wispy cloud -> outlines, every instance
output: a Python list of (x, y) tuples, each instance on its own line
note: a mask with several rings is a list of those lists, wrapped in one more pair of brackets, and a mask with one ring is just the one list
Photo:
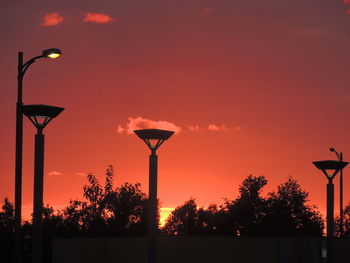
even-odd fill
[(137, 118), (129, 117), (128, 119), (128, 123), (127, 123), (123, 126), (118, 124), (117, 131), (120, 134), (124, 133), (128, 134), (132, 134), (133, 130), (142, 129), (162, 129), (174, 131), (175, 133), (179, 133), (182, 129), (178, 126), (172, 122), (162, 120), (156, 121), (149, 119), (141, 117), (135, 117)]
[(174, 131), (177, 133), (184, 131), (193, 132), (203, 132), (207, 131), (212, 132), (229, 131), (234, 132), (238, 132), (242, 130), (242, 126), (232, 126), (225, 124), (210, 124), (207, 126), (201, 126), (197, 124), (192, 124), (185, 127), (181, 127), (172, 122), (163, 120), (157, 121), (141, 117), (129, 117), (128, 122), (124, 125), (118, 125), (116, 130), (118, 134), (132, 134), (133, 130), (142, 129), (162, 129)]
[(215, 124), (210, 124), (207, 126), (202, 127), (197, 124), (193, 124), (195, 125), (188, 125), (187, 128), (189, 131), (194, 132), (200, 132), (208, 131), (212, 132), (227, 131), (231, 131), (238, 132), (242, 130), (242, 127), (240, 126), (232, 126), (232, 127), (225, 124), (219, 124), (221, 125)]
[(42, 26), (49, 27), (56, 26), (63, 22), (64, 21), (64, 17), (58, 13), (56, 12), (52, 12), (54, 13), (48, 13), (44, 15), (42, 24), (40, 25)]
[(85, 13), (83, 19), (84, 22), (98, 23), (101, 24), (112, 23), (110, 22), (116, 21), (116, 19), (111, 17), (110, 15), (101, 13), (95, 13), (87, 12), (89, 13)]
[(59, 176), (63, 175), (63, 173), (56, 171), (52, 171), (47, 174), (50, 176)]
[(198, 131), (203, 130), (198, 126), (200, 125), (195, 124), (193, 125), (188, 125), (187, 128), (191, 131)]
[(213, 8), (207, 7), (209, 8), (205, 8), (202, 10), (202, 14), (212, 14), (214, 12), (214, 8)]
[(213, 132), (222, 131), (241, 131), (242, 127), (241, 126), (231, 127), (230, 127), (225, 124), (218, 125), (214, 124), (209, 124), (207, 128), (209, 132), (210, 131), (215, 131)]
[(88, 174), (86, 173), (80, 172), (76, 172), (76, 175), (84, 177)]

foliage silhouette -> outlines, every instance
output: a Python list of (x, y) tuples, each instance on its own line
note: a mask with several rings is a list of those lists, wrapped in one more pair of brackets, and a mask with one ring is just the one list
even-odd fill
[(187, 201), (172, 212), (163, 229), (164, 234), (169, 235), (218, 235), (241, 236), (322, 236), (324, 225), (321, 215), (317, 212), (316, 207), (307, 205), (308, 199), (308, 193), (302, 190), (296, 180), (289, 178), (285, 183), (278, 186), (277, 192), (268, 193), (264, 199), (261, 195), (263, 188), (267, 183), (266, 177), (262, 176), (257, 177), (250, 175), (243, 182), (239, 189), (239, 196), (233, 200), (225, 199), (225, 203), (218, 208), (216, 205), (211, 205), (208, 209), (198, 208), (193, 198)]
[(335, 224), (336, 229), (335, 234), (337, 237), (350, 238), (350, 203), (348, 203), (345, 207), (343, 211), (343, 234), (341, 237), (340, 232), (340, 219), (339, 215), (336, 217)]
[[(249, 175), (239, 187), (239, 195), (231, 200), (225, 197), (223, 205), (212, 204), (207, 208), (198, 208), (195, 199), (191, 198), (182, 205), (173, 210), (162, 230), (164, 235), (199, 235), (256, 236), (322, 236), (324, 227), (324, 221), (315, 206), (308, 205), (308, 193), (302, 189), (295, 179), (290, 178), (284, 183), (278, 186), (277, 191), (270, 192), (265, 197), (261, 196), (263, 188), (267, 183), (265, 176), (257, 176)], [(147, 231), (147, 196), (140, 188), (140, 184), (123, 183), (120, 187), (113, 188), (114, 170), (110, 165), (106, 172), (106, 177), (104, 185), (100, 183), (94, 174), (87, 174), (88, 183), (83, 187), (83, 200), (70, 200), (68, 206), (61, 210), (56, 210), (48, 205), (43, 208), (44, 238), (48, 241), (54, 235), (66, 234), (71, 235), (88, 236), (92, 235), (105, 236), (146, 235)], [(5, 198), (0, 215), (0, 251), (2, 255), (2, 262), (11, 262), (13, 247), (14, 206)], [(25, 262), (30, 262), (32, 222), (25, 222), (22, 227)], [(350, 237), (350, 203), (344, 210), (344, 237)], [(339, 236), (339, 217), (338, 219), (337, 230)], [(158, 226), (159, 224), (159, 208), (158, 210)]]
[(106, 172), (106, 178), (104, 187), (102, 187), (96, 177), (92, 174), (88, 174), (87, 177), (89, 184), (84, 185), (83, 190), (83, 195), (86, 201), (74, 200), (70, 200), (69, 206), (63, 209), (61, 215), (66, 231), (73, 232), (98, 233), (105, 233), (123, 235), (128, 233), (136, 235), (145, 233), (146, 229), (146, 205), (147, 199), (145, 194), (140, 189), (140, 184), (134, 184), (126, 183), (113, 190), (113, 184), (114, 170), (112, 166), (109, 166)]
[(244, 236), (253, 236), (261, 234), (265, 230), (261, 229), (261, 222), (264, 215), (264, 211), (266, 207), (266, 200), (260, 196), (263, 188), (267, 183), (267, 181), (264, 176), (260, 176), (256, 177), (251, 175), (244, 180), (242, 184), (239, 188), (239, 197), (232, 201), (226, 199), (224, 208), (227, 214), (230, 219), (229, 221), (231, 224), (230, 228), (234, 231), (233, 235)]
[(2, 210), (0, 213), (0, 233), (12, 233), (13, 226), (14, 220), (14, 207), (12, 203), (6, 198), (4, 199), (4, 203), (2, 206)]
[(4, 262), (11, 262), (12, 260), (13, 248), (12, 244), (14, 242), (12, 233), (14, 224), (14, 208), (13, 204), (9, 202), (10, 201), (6, 198), (5, 197), (4, 203), (2, 207), (2, 211), (0, 213), (0, 247), (1, 261)]
[(197, 203), (196, 205), (195, 199), (191, 198), (190, 200), (186, 201), (183, 205), (178, 207), (172, 212), (162, 230), (165, 235), (217, 235), (216, 226), (218, 224), (217, 219), (220, 218), (216, 215), (219, 211), (215, 204), (210, 205), (207, 209), (201, 208), (197, 208)]
[(299, 236), (303, 235), (312, 236), (322, 236), (324, 227), (324, 222), (319, 212), (317, 211), (315, 206), (307, 205), (308, 200), (308, 193), (302, 190), (300, 186), (295, 179), (289, 178), (285, 183), (278, 186), (277, 192), (273, 192), (268, 194), (266, 210), (262, 223), (263, 235), (276, 236)]
[(164, 233), (171, 235), (188, 235), (197, 233), (198, 229), (198, 222), (197, 207), (194, 199), (190, 199), (184, 203), (184, 205), (178, 207), (172, 212), (163, 228)]

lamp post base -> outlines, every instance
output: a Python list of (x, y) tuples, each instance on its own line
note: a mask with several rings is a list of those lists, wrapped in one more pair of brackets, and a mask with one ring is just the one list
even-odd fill
[(331, 179), (329, 179), (329, 181), (327, 185), (327, 263), (332, 263), (333, 261), (333, 246), (334, 226), (334, 184), (333, 184)]
[(35, 137), (35, 156), (34, 179), (34, 202), (33, 223), (32, 246), (32, 253), (33, 263), (42, 263), (43, 251), (43, 241), (42, 243), (43, 235), (42, 215), (43, 205), (43, 185), (44, 163), (44, 136), (41, 129), (38, 129), (38, 132)]

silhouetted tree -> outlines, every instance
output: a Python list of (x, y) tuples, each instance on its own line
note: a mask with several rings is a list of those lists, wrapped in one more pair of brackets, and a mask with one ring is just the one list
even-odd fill
[(111, 191), (105, 196), (104, 200), (104, 204), (106, 208), (108, 216), (107, 221), (108, 229), (113, 232), (118, 233), (124, 233), (127, 231), (132, 231), (135, 233), (146, 233), (146, 196), (140, 189), (140, 184), (133, 185), (128, 183), (124, 183), (121, 187), (117, 188), (115, 191)]
[(341, 237), (340, 232), (340, 217), (339, 215), (337, 216), (335, 221), (336, 231), (335, 235), (339, 237), (349, 238), (350, 236), (350, 203), (348, 203), (343, 210), (343, 234)]
[(308, 193), (302, 190), (299, 184), (293, 178), (289, 178), (287, 182), (278, 186), (277, 192), (272, 192), (268, 194), (268, 198), (266, 200), (267, 204), (262, 223), (262, 235), (277, 236), (299, 236), (303, 235), (312, 236), (322, 236), (323, 232), (324, 224), (323, 220), (320, 214), (316, 209), (316, 207), (307, 205), (308, 199)]
[(225, 221), (227, 225), (223, 228), (230, 231), (226, 234), (232, 235), (249, 236), (253, 236), (258, 235), (262, 231), (261, 226), (261, 222), (264, 214), (266, 203), (265, 199), (260, 196), (263, 187), (268, 183), (264, 176), (257, 176), (249, 175), (243, 182), (241, 186), (240, 184), (239, 191), (240, 195), (236, 199), (231, 201), (225, 198), (225, 206), (222, 208), (227, 217)]
[(198, 209), (194, 199), (187, 200), (183, 205), (178, 207), (172, 212), (163, 228), (163, 232), (168, 235), (218, 235), (241, 236), (298, 236), (302, 235), (311, 236), (322, 236), (324, 225), (323, 219), (315, 207), (307, 204), (308, 200), (308, 193), (302, 190), (299, 184), (294, 179), (289, 178), (287, 182), (278, 186), (277, 192), (272, 192), (268, 194), (266, 198), (261, 196), (262, 189), (268, 183), (264, 176), (255, 176), (249, 175), (243, 182), (239, 189), (239, 196), (233, 200), (225, 199), (225, 204), (219, 207), (213, 205), (206, 209), (200, 208)]
[(66, 231), (70, 233), (77, 233), (81, 232), (85, 230), (85, 226), (83, 226), (83, 221), (82, 219), (85, 212), (84, 211), (84, 207), (86, 206), (86, 202), (85, 202), (78, 200), (70, 200), (68, 206), (64, 208), (61, 212), (64, 222), (63, 221), (64, 225)]
[(164, 233), (168, 235), (189, 235), (197, 233), (198, 229), (198, 222), (197, 207), (194, 199), (191, 198), (190, 200), (186, 201), (183, 205), (176, 208), (171, 214), (167, 220), (165, 225), (163, 228)]
[(197, 209), (198, 230), (198, 234), (203, 235), (216, 235), (220, 234), (218, 231), (218, 226), (220, 223), (221, 218), (220, 215), (220, 211), (217, 206), (216, 204), (211, 204), (207, 209), (201, 208)]
[[(249, 175), (239, 187), (239, 196), (234, 200), (225, 199), (223, 206), (211, 205), (206, 209), (197, 207), (195, 199), (191, 198), (172, 212), (162, 230), (165, 235), (214, 235), (245, 236), (322, 236), (324, 225), (323, 219), (315, 207), (308, 205), (308, 195), (293, 178), (289, 178), (284, 184), (279, 185), (277, 191), (269, 193), (265, 198), (260, 195), (267, 182), (264, 176), (255, 176)], [(51, 238), (52, 234), (62, 233), (79, 234), (99, 233), (105, 235), (144, 235), (147, 231), (147, 197), (140, 189), (140, 184), (125, 183), (119, 187), (113, 188), (114, 169), (110, 165), (106, 172), (105, 186), (101, 186), (94, 174), (87, 174), (88, 183), (83, 187), (83, 194), (84, 200), (70, 200), (69, 205), (63, 209), (57, 211), (48, 205), (43, 208), (44, 238)], [(13, 247), (14, 207), (6, 198), (0, 214), (0, 253), (2, 253), (2, 261), (10, 263)], [(31, 235), (32, 227), (31, 222), (25, 222), (22, 227), (25, 262), (30, 262), (31, 244)], [(344, 237), (350, 237), (350, 204), (344, 209)]]
[(12, 262), (13, 244), (14, 241), (13, 238), (14, 216), (14, 208), (13, 204), (9, 202), (9, 201), (6, 197), (4, 200), (4, 204), (2, 205), (2, 209), (0, 212), (0, 248), (1, 262)]
[(4, 203), (2, 206), (2, 210), (0, 213), (0, 233), (8, 232), (12, 232), (14, 223), (14, 207), (12, 203), (6, 198), (4, 199)]
[[(86, 176), (89, 182), (89, 184), (83, 186), (83, 195), (88, 202), (82, 202), (82, 209), (80, 213), (83, 229), (89, 232), (103, 232), (107, 230), (105, 221), (106, 217), (105, 212), (105, 205), (103, 201), (104, 197), (106, 194), (95, 176), (91, 173)], [(107, 178), (113, 176), (113, 169), (112, 172), (108, 171), (112, 168), (108, 167), (106, 175)], [(106, 179), (106, 185), (109, 183)]]
[(56, 210), (52, 207), (48, 205), (46, 205), (43, 209), (43, 223), (44, 233), (47, 234), (55, 233), (60, 232), (64, 232), (66, 231), (66, 227), (64, 223), (64, 219), (61, 211)]
[(163, 233), (167, 235), (217, 235), (216, 226), (217, 222), (216, 215), (218, 212), (217, 205), (213, 204), (208, 207), (208, 209), (200, 208), (198, 209), (196, 204), (195, 199), (191, 198), (190, 200), (186, 201), (183, 205), (176, 208), (171, 214), (167, 220), (163, 228)]
[(134, 184), (126, 183), (113, 190), (113, 182), (114, 170), (112, 166), (109, 166), (106, 172), (106, 178), (104, 187), (102, 187), (96, 177), (92, 174), (86, 175), (89, 183), (83, 186), (83, 195), (86, 201), (70, 200), (69, 206), (63, 209), (60, 214), (63, 219), (63, 225), (67, 231), (78, 232), (121, 234), (129, 233), (138, 234), (146, 233), (146, 195), (140, 189), (140, 184)]

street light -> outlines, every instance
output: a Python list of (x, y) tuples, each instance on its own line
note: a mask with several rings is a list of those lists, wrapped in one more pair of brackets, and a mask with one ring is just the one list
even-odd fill
[(57, 117), (64, 109), (59, 107), (44, 105), (24, 105), (22, 108), (24, 114), (34, 125), (37, 129), (37, 133), (35, 136), (35, 150), (34, 173), (34, 198), (33, 221), (32, 244), (32, 262), (38, 263), (42, 263), (42, 227), (43, 193), (44, 157), (44, 137), (43, 130), (53, 118)]
[(56, 48), (52, 48), (50, 49), (44, 50), (42, 54), (43, 57), (50, 58), (54, 59), (59, 57), (62, 54), (60, 50)]
[(134, 132), (138, 137), (144, 141), (151, 151), (151, 155), (149, 157), (149, 189), (148, 212), (148, 263), (156, 263), (156, 234), (158, 226), (157, 221), (157, 170), (158, 158), (156, 154), (157, 149), (168, 139), (174, 134), (174, 132), (165, 130), (155, 129), (144, 129), (140, 130), (134, 130)]
[[(339, 232), (341, 238), (343, 235), (343, 171), (341, 168), (340, 173), (340, 186), (339, 184), (340, 192), (340, 217)], [(338, 153), (333, 147), (329, 148), (330, 151), (335, 153), (338, 159), (338, 161), (342, 162), (343, 160), (343, 154), (342, 152)]]
[(324, 161), (317, 161), (312, 163), (325, 174), (328, 179), (327, 190), (327, 263), (333, 263), (333, 247), (334, 225), (334, 190), (333, 179), (339, 171), (343, 169), (349, 163), (347, 162), (331, 160)]
[(23, 63), (23, 52), (18, 52), (18, 72), (17, 76), (18, 86), (17, 92), (16, 115), (16, 139), (15, 162), (15, 215), (14, 219), (15, 241), (15, 252), (14, 254), (16, 263), (22, 262), (21, 230), (21, 224), (22, 182), (22, 167), (23, 145), (23, 116), (22, 112), (23, 102), (22, 98), (23, 82), (23, 78), (25, 74), (28, 69), (37, 59), (44, 58), (55, 58), (59, 57), (62, 53), (59, 49), (55, 48), (50, 48), (52, 49), (43, 50), (41, 55), (34, 57), (27, 61), (28, 62)]

